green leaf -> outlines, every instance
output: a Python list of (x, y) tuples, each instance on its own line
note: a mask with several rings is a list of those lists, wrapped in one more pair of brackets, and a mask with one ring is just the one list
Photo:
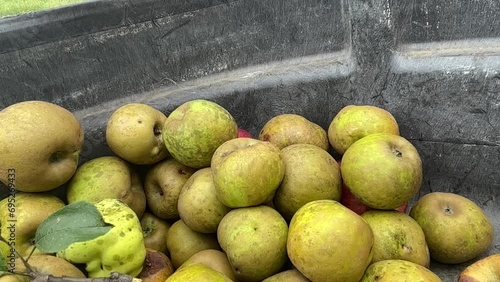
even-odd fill
[(48, 253), (55, 253), (64, 250), (70, 245), (76, 242), (81, 242), (91, 240), (107, 233), (112, 227), (112, 225), (105, 223), (100, 213), (93, 204), (84, 201), (80, 201), (68, 205), (46, 218), (40, 225), (37, 230), (35, 237), (35, 245), (40, 251)]

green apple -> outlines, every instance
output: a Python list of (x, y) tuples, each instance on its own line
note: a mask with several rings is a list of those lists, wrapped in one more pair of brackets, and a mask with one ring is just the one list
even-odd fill
[(166, 146), (171, 155), (181, 163), (187, 166), (195, 168), (201, 168), (210, 166), (212, 156), (217, 148), (223, 143), (238, 136), (238, 128), (234, 119), (230, 113), (220, 105), (210, 101), (198, 99), (189, 101), (181, 105), (171, 112), (164, 125), (162, 135)]
[(287, 243), (288, 256), (295, 267), (306, 277), (312, 281), (323, 282), (358, 282), (371, 261), (373, 255), (374, 235), (370, 227), (363, 218), (334, 200), (316, 200), (306, 204), (297, 211), (290, 222)]
[(405, 204), (415, 196), (420, 189), (423, 175), (421, 158), (416, 148), (406, 139), (398, 135), (382, 133), (377, 133), (366, 136), (357, 141), (348, 148), (342, 157), (341, 166), (341, 172), (344, 183), (350, 190), (357, 199), (370, 208), (390, 210), (395, 209)]
[(144, 241), (146, 248), (152, 249), (164, 253), (168, 252), (166, 244), (166, 238), (170, 225), (167, 221), (156, 216), (148, 211), (145, 211), (140, 221), (144, 236)]
[(232, 208), (255, 206), (265, 203), (271, 199), (283, 179), (285, 170), (280, 151), (276, 146), (270, 143), (249, 138), (237, 138), (224, 142), (215, 152), (211, 162), (211, 166), (218, 199), (226, 206)]
[(431, 258), (439, 262), (449, 264), (455, 264), (462, 263), (477, 257), (485, 252), (491, 247), (494, 237), (494, 228), (489, 218), (477, 204), (465, 197), (457, 194), (444, 192), (433, 192), (422, 196), (411, 208), (409, 215), (416, 220), (423, 229), (430, 252)]
[(146, 207), (146, 199), (144, 190), (138, 174), (133, 167), (119, 157), (113, 156), (103, 156), (88, 161), (81, 165), (69, 182), (67, 188), (67, 197), (68, 203), (80, 201), (87, 201), (91, 203), (96, 203), (104, 199), (112, 198), (120, 200), (127, 204), (136, 214), (141, 219)]
[(156, 163), (162, 160), (168, 156), (168, 151), (164, 144), (162, 136), (163, 126), (167, 118), (162, 112), (146, 104), (134, 103), (130, 103), (122, 106), (113, 112), (107, 123), (106, 130), (106, 141), (110, 149), (118, 156), (131, 163), (142, 165), (146, 165)]
[(64, 184), (70, 179), (77, 169), (79, 154), (83, 144), (83, 130), (77, 118), (66, 109), (51, 103), (40, 101), (26, 101), (11, 105), (0, 111), (0, 150), (1, 154), (0, 163), (0, 182), (19, 191), (30, 192), (41, 192), (51, 190)]
[(293, 214), (301, 207), (308, 202), (323, 199), (340, 200), (341, 196), (341, 187), (342, 183), (339, 165), (335, 159), (326, 151), (314, 145), (308, 144), (294, 144), (286, 147), (281, 150), (281, 154), (285, 167), (285, 172), (284, 177), (274, 196), (274, 206), (283, 216), (288, 221), (292, 218)]
[(217, 197), (215, 185), (213, 179), (212, 169), (209, 167), (207, 168), (203, 168), (197, 171), (190, 177), (181, 190), (178, 201), (178, 211), (180, 217), (192, 230), (203, 233), (215, 233), (219, 224), (222, 219), (231, 209), (223, 204), (221, 202)]
[(493, 282), (496, 281), (500, 281), (500, 253), (496, 254), (493, 254), (476, 261), (468, 266), (461, 272), (459, 277), (458, 282), (485, 282), (489, 281)]
[(272, 143), (281, 149), (293, 144), (310, 144), (315, 145), (325, 150), (329, 150), (329, 140), (326, 131), (319, 125), (308, 120), (304, 117), (296, 114), (282, 114), (272, 118), (264, 125), (259, 134), (258, 139)]
[(370, 210), (361, 215), (364, 220), (369, 224), (374, 234), (374, 242), (372, 263), (383, 260), (394, 259), (400, 259), (410, 261), (421, 265), (425, 267), (429, 267), (430, 261), (430, 255), (423, 230), (417, 222), (407, 214), (398, 211)]
[(178, 268), (193, 255), (203, 250), (212, 249), (220, 250), (220, 246), (217, 240), (217, 237), (215, 233), (210, 234), (197, 232), (188, 227), (181, 219), (180, 219), (172, 224), (167, 234), (166, 241), (167, 247), (170, 253), (170, 257), (174, 267), (176, 270)]
[(164, 219), (179, 219), (178, 204), (178, 199), (182, 188), (191, 176), (196, 170), (181, 163), (173, 158), (169, 158), (156, 164), (147, 171), (144, 182), (144, 188), (148, 207), (151, 212), (158, 217)]
[(287, 259), (286, 248), (288, 229), (287, 223), (281, 215), (275, 210), (267, 206), (262, 205), (260, 206), (239, 208), (230, 211), (222, 220), (219, 225), (217, 232), (217, 237), (221, 247), (227, 255), (234, 272), (238, 280), (253, 282), (251, 281), (259, 282), (266, 278), (279, 272), (285, 264)]
[(347, 105), (338, 112), (332, 120), (328, 129), (328, 137), (331, 145), (337, 153), (342, 154), (356, 141), (368, 135), (376, 133), (384, 133), (398, 135), (400, 135), (398, 123), (391, 113), (386, 110), (379, 107), (368, 105)]
[[(13, 248), (23, 256), (28, 256), (34, 248), (34, 240), (37, 228), (47, 217), (65, 206), (62, 200), (55, 196), (44, 192), (39, 193), (19, 192), (13, 197), (11, 196), (0, 200), (0, 224), (1, 230), (0, 235), (10, 243), (0, 242), (0, 250), (3, 257), (7, 263), (11, 263), (17, 257)], [(38, 249), (35, 249), (35, 254), (39, 254), (42, 252)]]
[(442, 282), (441, 278), (427, 268), (419, 264), (404, 260), (399, 260), (385, 260), (376, 262), (370, 265), (359, 282), (434, 282)]

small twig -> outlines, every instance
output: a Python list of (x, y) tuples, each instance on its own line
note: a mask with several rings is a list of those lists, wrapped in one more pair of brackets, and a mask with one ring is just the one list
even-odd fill
[[(20, 259), (28, 271), (29, 272), (33, 272), (33, 270), (26, 260), (21, 256), (17, 250), (17, 249), (13, 248), (15, 249), (13, 249), (16, 254)], [(10, 244), (4, 238), (0, 236), (0, 240), (8, 245)], [(34, 249), (33, 250), (34, 252)]]
[(30, 273), (30, 277), (32, 277), (32, 282), (139, 282), (143, 280), (127, 275), (115, 272), (112, 272), (109, 277), (95, 278), (83, 278), (65, 277), (67, 276), (60, 277), (52, 276), (54, 275), (35, 273)]

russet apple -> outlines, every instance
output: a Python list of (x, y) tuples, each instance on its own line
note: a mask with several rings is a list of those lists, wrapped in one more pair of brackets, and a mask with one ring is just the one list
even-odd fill
[(307, 203), (296, 212), (289, 225), (289, 231), (287, 245), (288, 256), (295, 267), (306, 277), (312, 281), (323, 282), (358, 282), (372, 260), (374, 240), (373, 231), (364, 219), (335, 200), (318, 200)]
[(281, 154), (285, 167), (285, 172), (284, 177), (274, 196), (274, 206), (283, 216), (288, 222), (297, 210), (305, 204), (314, 200), (329, 199), (338, 201), (341, 197), (341, 179), (340, 168), (337, 162), (328, 152), (321, 148), (310, 144), (294, 144), (286, 147), (281, 150)]
[(404, 281), (413, 282), (442, 282), (440, 277), (427, 268), (419, 264), (404, 260), (393, 259), (391, 260), (385, 260), (376, 262), (370, 265), (359, 282), (400, 282)]
[(67, 192), (67, 197), (68, 203), (80, 201), (87, 201), (91, 203), (96, 203), (104, 199), (112, 198), (120, 200), (126, 203), (137, 215), (141, 219), (146, 207), (146, 198), (144, 190), (137, 171), (125, 161), (118, 157), (114, 156), (103, 156), (87, 161), (78, 168), (75, 174), (68, 183)]
[(329, 144), (327, 133), (322, 127), (317, 124), (310, 121), (304, 117), (296, 114), (282, 114), (272, 118), (264, 125), (259, 134), (258, 139), (264, 141), (271, 142), (279, 148), (282, 149), (293, 144), (310, 144), (315, 145), (325, 150), (328, 150)]
[(162, 112), (148, 105), (139, 103), (129, 103), (120, 107), (113, 112), (107, 123), (106, 130), (106, 141), (111, 150), (117, 155), (128, 162), (141, 165), (155, 164), (168, 156), (168, 152), (163, 142), (162, 133), (163, 126), (167, 118)]
[[(7, 263), (11, 262), (16, 256), (13, 247), (24, 257), (29, 255), (34, 247), (34, 239), (38, 226), (49, 216), (65, 206), (64, 202), (56, 196), (46, 193), (38, 193), (18, 192), (14, 198), (10, 197), (0, 200), (0, 216), (1, 236), (9, 242), (9, 246), (5, 242), (0, 242), (0, 249), (3, 257)], [(42, 253), (37, 247), (35, 254)]]
[(220, 246), (217, 240), (217, 237), (215, 233), (210, 234), (197, 232), (188, 227), (181, 218), (172, 224), (167, 234), (166, 243), (170, 254), (170, 258), (175, 269), (177, 269), (193, 255), (203, 250), (212, 249), (220, 250)]
[(84, 133), (80, 123), (73, 113), (64, 108), (52, 103), (41, 101), (26, 101), (14, 104), (3, 109), (0, 113), (0, 181), (6, 185), (13, 186), (19, 191), (30, 192), (38, 192), (49, 191), (62, 185), (68, 181), (76, 171), (80, 152), (83, 144)]
[(376, 133), (385, 133), (399, 135), (399, 127), (397, 122), (390, 112), (379, 107), (368, 105), (347, 105), (338, 112), (332, 120), (328, 129), (328, 135), (329, 141), (335, 151), (342, 155), (347, 149), (351, 145), (358, 140), (368, 135)]
[(163, 253), (167, 253), (168, 251), (166, 244), (166, 238), (170, 225), (167, 221), (156, 216), (150, 212), (146, 211), (140, 220), (144, 236), (144, 243), (147, 248), (151, 249), (156, 250)]
[(410, 261), (416, 263), (425, 267), (429, 267), (430, 263), (430, 255), (423, 230), (417, 222), (407, 214), (396, 211), (384, 210), (372, 210), (364, 212), (361, 216), (370, 226), (374, 235), (374, 242), (372, 263), (379, 261), (391, 259), (400, 259)]
[(233, 282), (233, 281), (220, 272), (214, 270), (207, 266), (203, 264), (194, 264), (177, 270), (164, 282)]
[(153, 214), (162, 219), (179, 219), (178, 204), (178, 199), (183, 186), (197, 169), (195, 169), (182, 164), (174, 158), (168, 158), (156, 164), (147, 171), (144, 182), (144, 188), (146, 196), (148, 208)]
[(254, 206), (262, 204), (270, 200), (284, 177), (284, 164), (279, 149), (271, 143), (249, 138), (236, 138), (223, 143), (215, 152), (211, 162), (211, 166), (218, 199), (226, 206), (232, 208)]
[(376, 209), (395, 209), (409, 202), (417, 193), (421, 186), (423, 175), (421, 158), (416, 148), (406, 139), (398, 135), (382, 133), (378, 133), (369, 135), (358, 140), (348, 148), (342, 157), (341, 164), (341, 170), (342, 178), (345, 184), (358, 200), (369, 207)]
[(429, 247), (431, 258), (438, 262), (449, 264), (456, 264), (465, 262), (479, 256), (487, 251), (491, 247), (494, 237), (494, 228), (489, 218), (479, 206), (468, 198), (457, 194), (445, 192), (433, 192), (422, 196), (411, 208), (409, 215), (417, 221), (424, 231), (427, 243)]
[(203, 264), (209, 267), (214, 270), (223, 274), (233, 281), (237, 281), (237, 279), (230, 263), (226, 254), (219, 250), (211, 249), (207, 249), (196, 253), (183, 263), (179, 268), (184, 268), (191, 265), (196, 264)]
[(302, 273), (296, 269), (288, 269), (290, 270), (285, 270), (278, 273), (263, 280), (262, 282), (310, 282), (310, 280), (305, 277)]
[(221, 247), (227, 255), (234, 273), (238, 280), (252, 282), (259, 282), (268, 277), (275, 274), (280, 271), (286, 262), (287, 257), (286, 248), (288, 229), (285, 219), (275, 210), (267, 206), (257, 206), (234, 209), (227, 213), (221, 221), (217, 230), (217, 237)]
[(461, 272), (459, 277), (458, 282), (489, 282), (500, 281), (500, 253), (498, 254), (493, 254), (476, 261), (468, 266)]
[(184, 185), (180, 192), (177, 205), (180, 218), (182, 219), (185, 224), (189, 226), (192, 230), (203, 233), (215, 233), (219, 224), (222, 219), (231, 209), (223, 204), (217, 197), (215, 185), (213, 179), (212, 169), (208, 166), (207, 168), (203, 168), (195, 172)]
[(165, 122), (162, 133), (165, 145), (172, 156), (181, 163), (187, 166), (195, 168), (209, 167), (212, 156), (217, 148), (223, 143), (238, 136), (238, 127), (232, 115), (225, 109), (216, 103), (206, 100), (199, 99), (186, 102), (172, 111)]
[[(42, 274), (51, 275), (55, 277), (63, 277), (63, 276), (75, 278), (86, 278), (83, 272), (77, 267), (71, 263), (61, 258), (47, 254), (39, 254), (28, 257), (24, 257), (24, 259), (28, 259), (28, 263), (33, 271)], [(4, 275), (0, 277), (0, 282), (29, 282), (33, 280), (29, 276), (19, 275)], [(12, 268), (7, 264), (8, 269), (21, 273), (29, 272), (19, 257), (18, 257), (12, 265)]]

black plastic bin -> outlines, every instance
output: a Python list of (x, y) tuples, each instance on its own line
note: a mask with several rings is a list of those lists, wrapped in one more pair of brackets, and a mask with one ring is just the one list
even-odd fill
[[(423, 158), (424, 182), (418, 197), (432, 191), (452, 192), (468, 197), (480, 205), (490, 217), (496, 229), (494, 245), (486, 255), (500, 252), (500, 31), (500, 2), (488, 0), (465, 1), (453, 0), (400, 1), (392, 0), (190, 0), (118, 0), (114, 1), (93, 1), (56, 10), (0, 19), (0, 109), (16, 102), (35, 99), (53, 102), (75, 112), (84, 126), (86, 138), (80, 163), (98, 156), (113, 154), (105, 144), (104, 132), (107, 119), (118, 106), (133, 101), (149, 104), (167, 113), (186, 100), (205, 98), (219, 103), (230, 111), (240, 126), (256, 134), (267, 120), (280, 113), (300, 114), (326, 128), (335, 114), (344, 106), (350, 104), (368, 104), (382, 107), (392, 112), (400, 124), (401, 134), (415, 145)], [(444, 281), (456, 281), (459, 272), (472, 262), (452, 266), (433, 263), (431, 267)]]

